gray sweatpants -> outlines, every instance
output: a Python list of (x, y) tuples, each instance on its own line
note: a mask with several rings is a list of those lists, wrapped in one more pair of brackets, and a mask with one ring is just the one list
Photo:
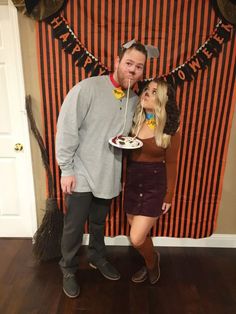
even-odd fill
[(111, 200), (98, 198), (94, 197), (91, 192), (74, 192), (66, 196), (67, 211), (64, 217), (64, 225), (61, 246), (62, 254), (62, 258), (59, 263), (61, 269), (64, 274), (71, 273), (75, 273), (78, 269), (78, 252), (81, 245), (84, 231), (84, 228), (87, 218), (89, 222), (89, 233), (90, 235), (88, 251), (88, 258), (90, 262), (99, 263), (105, 259), (106, 253), (104, 239), (104, 230), (106, 217), (110, 208)]

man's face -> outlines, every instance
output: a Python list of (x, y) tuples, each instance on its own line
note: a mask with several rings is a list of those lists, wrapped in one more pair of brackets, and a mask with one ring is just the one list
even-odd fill
[(146, 59), (145, 55), (141, 52), (135, 49), (131, 49), (126, 51), (121, 60), (120, 61), (118, 57), (115, 65), (115, 69), (114, 76), (115, 80), (119, 83), (122, 88), (127, 89), (129, 85), (129, 79), (130, 81), (130, 87), (132, 87), (135, 83), (141, 79), (142, 79)]

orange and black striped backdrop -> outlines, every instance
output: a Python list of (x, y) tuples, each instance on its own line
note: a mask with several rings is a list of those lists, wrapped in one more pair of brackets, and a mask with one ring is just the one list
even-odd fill
[[(177, 186), (172, 208), (169, 214), (159, 220), (152, 232), (152, 236), (189, 237), (196, 238), (207, 237), (213, 233), (217, 222), (217, 214), (221, 197), (223, 179), (233, 113), (235, 105), (235, 64), (236, 56), (235, 31), (232, 30), (230, 40), (222, 45), (222, 51), (204, 71), (200, 69), (195, 79), (177, 88), (177, 98), (181, 111), (181, 125), (182, 139), (178, 169)], [(145, 44), (151, 44), (157, 46), (160, 51), (160, 58), (148, 63), (145, 74), (146, 78), (160, 76), (168, 73), (189, 59), (207, 39), (213, 31), (219, 19), (216, 15), (210, 0), (110, 0), (81, 0), (76, 1), (70, 0), (62, 12), (77, 37), (86, 48), (105, 65), (111, 70), (120, 45), (134, 38)], [(58, 41), (53, 37), (51, 26), (43, 22), (38, 22), (37, 27), (38, 55), (40, 74), (45, 143), (49, 153), (51, 167), (55, 180), (55, 189), (61, 208), (63, 204), (59, 183), (59, 172), (55, 159), (55, 153), (54, 148), (57, 116), (64, 98), (71, 87), (87, 76), (83, 68), (79, 68), (73, 64), (72, 58), (62, 50)], [(113, 201), (110, 214), (106, 223), (106, 235), (112, 236), (128, 234), (128, 227), (122, 207), (122, 195)]]

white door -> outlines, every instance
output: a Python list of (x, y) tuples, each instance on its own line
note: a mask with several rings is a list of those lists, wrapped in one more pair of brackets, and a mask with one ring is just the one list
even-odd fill
[(0, 237), (31, 237), (36, 229), (36, 213), (32, 169), (28, 126), (27, 117), (25, 109), (25, 97), (21, 56), (17, 14), (16, 9), (11, 2), (7, 5), (0, 5)]

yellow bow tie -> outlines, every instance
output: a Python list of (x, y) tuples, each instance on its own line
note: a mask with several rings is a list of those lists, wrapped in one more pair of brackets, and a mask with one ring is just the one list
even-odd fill
[(113, 93), (116, 99), (120, 99), (124, 97), (125, 96), (125, 92), (119, 87), (117, 89), (116, 87), (113, 91)]

